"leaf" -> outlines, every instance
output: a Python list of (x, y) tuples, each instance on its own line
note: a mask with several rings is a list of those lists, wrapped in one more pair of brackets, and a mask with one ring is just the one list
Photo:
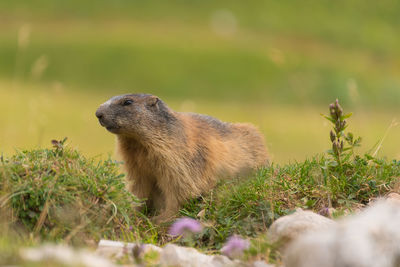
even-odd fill
[(360, 144), (362, 140), (362, 138), (360, 137), (354, 141), (353, 145), (356, 146), (360, 146)]
[(354, 137), (353, 133), (349, 132), (347, 135), (347, 136), (349, 139), (353, 139)]
[(323, 114), (319, 114), (322, 116), (326, 119), (330, 121), (334, 124), (335, 124), (335, 120), (332, 118)]
[(348, 154), (346, 154), (343, 159), (344, 162), (347, 162), (349, 159), (351, 155), (350, 153)]
[(317, 201), (310, 199), (308, 200), (307, 200), (305, 204), (308, 209), (309, 207), (309, 209), (315, 206), (315, 202)]
[(330, 161), (329, 164), (330, 167), (334, 167), (338, 166), (338, 163), (335, 161)]
[(370, 160), (374, 159), (374, 157), (368, 154), (365, 154), (365, 158), (368, 160)]
[(353, 115), (353, 113), (349, 113), (340, 117), (340, 120), (343, 120), (349, 118)]
[(355, 198), (357, 196), (353, 193), (352, 193), (348, 195), (348, 199), (350, 200)]

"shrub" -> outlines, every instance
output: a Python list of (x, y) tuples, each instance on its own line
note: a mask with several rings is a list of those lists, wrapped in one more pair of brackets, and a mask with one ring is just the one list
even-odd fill
[(10, 158), (2, 158), (0, 166), (0, 206), (4, 215), (8, 211), (7, 224), (12, 228), (31, 233), (36, 237), (46, 240), (54, 241), (59, 240), (76, 243), (103, 238), (121, 237), (129, 231), (131, 238), (147, 239), (142, 230), (146, 227), (148, 236), (156, 236), (156, 232), (147, 219), (140, 213), (135, 211), (134, 206), (138, 204), (138, 200), (125, 189), (123, 174), (119, 174), (118, 164), (111, 160), (100, 161), (85, 158), (78, 151), (64, 147), (65, 139), (61, 141), (53, 141), (54, 149), (40, 149), (18, 152)]

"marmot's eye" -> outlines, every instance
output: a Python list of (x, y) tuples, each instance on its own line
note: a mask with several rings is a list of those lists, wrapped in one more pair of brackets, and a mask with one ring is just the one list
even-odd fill
[(127, 106), (132, 104), (133, 102), (133, 100), (128, 99), (123, 102), (123, 106)]

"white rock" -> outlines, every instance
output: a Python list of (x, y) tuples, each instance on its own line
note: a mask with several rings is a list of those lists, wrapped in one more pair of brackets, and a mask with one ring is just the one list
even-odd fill
[(158, 264), (161, 266), (173, 266), (177, 267), (181, 266), (190, 267), (204, 266), (211, 267), (230, 266), (234, 267), (239, 266), (245, 266), (243, 263), (237, 260), (232, 261), (228, 257), (220, 255), (207, 255), (200, 252), (193, 248), (187, 247), (183, 247), (171, 244), (167, 245), (163, 248), (148, 244), (137, 244), (106, 240), (100, 240), (96, 254), (108, 257), (108, 258), (117, 259), (121, 258), (127, 255), (130, 257), (131, 262), (134, 262), (132, 253), (127, 253), (136, 248), (140, 249), (142, 255), (155, 250), (160, 256)]
[(274, 267), (274, 265), (269, 264), (263, 261), (256, 261), (250, 266), (255, 267)]
[(159, 247), (151, 244), (142, 244), (130, 243), (118, 241), (104, 240), (100, 240), (98, 246), (98, 250), (105, 249), (110, 248), (108, 249), (113, 249), (120, 250), (124, 248), (132, 249), (137, 246), (139, 245), (147, 252), (151, 250), (153, 251), (160, 252), (162, 251), (162, 248)]
[(399, 206), (400, 204), (400, 194), (392, 192), (393, 193), (389, 193), (386, 197), (387, 200), (392, 201), (398, 204)]
[(206, 255), (201, 253), (194, 248), (182, 247), (171, 244), (166, 245), (161, 253), (160, 262), (162, 266), (188, 267), (204, 267), (202, 266), (212, 267), (233, 266), (231, 267), (241, 266), (245, 266), (245, 264), (238, 261), (233, 261), (226, 257), (221, 255), (211, 256), (213, 255)]
[(297, 238), (301, 234), (311, 231), (315, 231), (328, 228), (336, 223), (332, 220), (317, 214), (310, 211), (305, 211), (299, 208), (296, 212), (290, 215), (284, 216), (275, 221), (271, 226), (268, 231), (268, 236), (271, 242), (275, 242), (279, 241), (285, 243), (289, 242)]
[(34, 248), (25, 248), (20, 250), (20, 254), (21, 258), (27, 261), (36, 262), (48, 261), (49, 260), (57, 262), (66, 266), (76, 266), (99, 267), (114, 267), (115, 265), (110, 261), (106, 258), (97, 255), (90, 251), (86, 250), (75, 250), (70, 247), (62, 245), (54, 245), (48, 244), (40, 247)]
[(124, 257), (128, 256), (131, 262), (134, 261), (133, 257), (133, 253), (132, 253), (134, 249), (139, 249), (141, 256), (151, 251), (154, 251), (160, 254), (162, 252), (162, 248), (151, 244), (143, 244), (129, 243), (117, 241), (105, 240), (100, 240), (98, 247), (96, 251), (96, 254), (112, 259), (120, 259)]
[(319, 266), (330, 267), (336, 266), (335, 263), (336, 257), (332, 251), (334, 251), (335, 237), (336, 232), (332, 231), (323, 231), (319, 232), (311, 232), (300, 237), (291, 244), (289, 246), (285, 252), (284, 262), (286, 267), (306, 267), (315, 267)]
[(394, 201), (380, 200), (370, 206), (360, 213), (345, 219), (327, 229), (322, 229), (318, 231), (307, 233), (301, 236), (288, 247), (285, 254), (284, 261), (286, 267), (315, 267), (319, 266), (334, 267), (344, 266), (367, 267), (398, 267), (400, 263), (400, 205)]

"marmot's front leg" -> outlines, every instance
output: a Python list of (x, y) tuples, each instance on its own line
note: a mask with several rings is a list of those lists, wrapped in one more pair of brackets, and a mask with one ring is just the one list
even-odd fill
[(163, 193), (156, 184), (155, 184), (151, 193), (149, 199), (150, 200), (148, 204), (158, 212), (160, 212), (165, 209), (165, 198)]
[[(141, 177), (137, 179), (129, 179), (127, 180), (131, 182), (128, 185), (128, 190), (134, 195), (141, 200), (145, 199), (147, 205), (151, 203), (151, 199), (150, 201), (152, 191), (155, 186), (154, 181), (148, 177)], [(137, 209), (141, 210), (142, 209), (142, 205), (137, 208)]]
[(166, 210), (162, 212), (162, 213), (158, 215), (153, 217), (152, 220), (155, 224), (160, 224), (165, 223), (171, 221), (176, 217), (178, 216), (179, 208), (174, 211), (170, 210)]
[(180, 206), (178, 200), (175, 196), (171, 196), (166, 197), (165, 202), (165, 207), (158, 216), (153, 217), (153, 221), (158, 224), (165, 222), (171, 221), (172, 219), (178, 215), (179, 210)]

